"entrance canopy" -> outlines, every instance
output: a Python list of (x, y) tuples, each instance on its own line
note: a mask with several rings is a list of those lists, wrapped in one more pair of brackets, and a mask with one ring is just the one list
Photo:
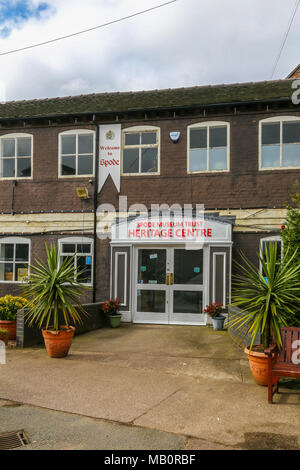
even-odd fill
[(150, 217), (138, 216), (133, 219), (128, 219), (112, 225), (111, 240), (112, 244), (158, 244), (170, 244), (174, 243), (179, 244), (183, 243), (186, 244), (198, 243), (207, 244), (226, 244), (232, 242), (232, 225), (227, 221), (223, 221), (220, 219), (191, 217), (187, 216), (177, 217)]

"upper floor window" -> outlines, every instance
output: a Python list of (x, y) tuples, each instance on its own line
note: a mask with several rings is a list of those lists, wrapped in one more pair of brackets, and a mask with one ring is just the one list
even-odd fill
[(199, 123), (189, 126), (188, 131), (188, 172), (229, 171), (229, 134), (230, 130), (229, 123), (213, 121), (209, 122)]
[(10, 178), (14, 179), (21, 178), (31, 178), (32, 174), (32, 136), (28, 134), (18, 133), (6, 135), (0, 137), (0, 178)]
[(260, 169), (275, 169), (300, 167), (300, 118), (292, 116), (293, 117), (282, 117), (270, 118), (260, 121)]
[(60, 253), (61, 259), (61, 263), (67, 258), (74, 256), (75, 277), (77, 281), (85, 284), (92, 285), (93, 258), (93, 242), (91, 239), (84, 237), (69, 237), (64, 239), (59, 240)]
[(123, 148), (122, 171), (123, 174), (147, 174), (151, 173), (155, 174), (159, 174), (159, 128), (150, 126), (142, 126), (138, 127), (135, 127), (123, 130)]
[(8, 237), (0, 239), (0, 282), (22, 282), (28, 277), (29, 273), (30, 240), (19, 237)]
[(64, 132), (59, 135), (59, 177), (94, 176), (95, 145), (95, 132), (87, 129), (81, 129), (79, 130), (72, 130)]

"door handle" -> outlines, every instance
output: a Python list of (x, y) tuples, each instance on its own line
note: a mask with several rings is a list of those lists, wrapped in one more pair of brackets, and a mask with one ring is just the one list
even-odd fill
[(174, 276), (172, 272), (170, 275), (170, 285), (173, 285), (174, 283)]
[(170, 285), (170, 275), (168, 274), (166, 274), (166, 285)]

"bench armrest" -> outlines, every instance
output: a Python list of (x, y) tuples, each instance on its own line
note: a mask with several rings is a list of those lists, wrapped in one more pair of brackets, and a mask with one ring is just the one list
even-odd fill
[(273, 353), (277, 350), (277, 346), (275, 343), (273, 344), (263, 352), (267, 355), (272, 355), (272, 353)]

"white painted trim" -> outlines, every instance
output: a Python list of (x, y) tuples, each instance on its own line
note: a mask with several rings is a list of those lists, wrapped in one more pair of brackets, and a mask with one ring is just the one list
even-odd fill
[[(121, 176), (136, 176), (134, 177), (143, 176), (155, 176), (160, 175), (160, 158), (161, 136), (160, 127), (148, 125), (150, 126), (142, 125), (144, 126), (135, 126), (129, 127), (122, 129), (121, 142)], [(158, 172), (148, 172), (144, 173), (140, 172), (141, 168), (140, 169), (141, 163), (141, 158), (139, 158), (139, 173), (123, 173), (123, 152), (125, 145), (124, 146), (125, 138), (125, 133), (146, 132), (157, 131), (157, 145), (152, 144), (147, 147), (152, 148), (156, 148), (157, 146), (158, 151), (157, 162), (157, 166)], [(141, 144), (136, 146), (132, 146), (132, 148), (141, 148)]]
[(283, 144), (282, 140), (283, 136), (283, 123), (285, 122), (300, 121), (300, 117), (294, 116), (276, 116), (274, 117), (266, 118), (259, 121), (259, 146), (258, 161), (258, 165), (259, 171), (287, 170), (296, 170), (300, 168), (300, 164), (299, 166), (286, 167), (284, 166), (274, 167), (262, 167), (262, 125), (266, 123), (280, 123), (280, 162), (282, 165), (282, 148)]
[[(58, 178), (62, 179), (66, 178), (68, 179), (89, 178), (94, 177), (95, 173), (96, 148), (96, 132), (95, 130), (80, 128), (82, 129), (73, 129), (61, 132), (58, 135)], [(78, 172), (78, 135), (82, 135), (84, 134), (93, 134), (93, 172), (90, 174), (79, 175)], [(61, 144), (61, 136), (65, 135), (76, 135), (76, 152), (75, 156), (76, 164), (76, 175), (61, 175), (61, 158), (62, 157), (61, 150), (62, 145)], [(90, 155), (89, 153), (85, 155)]]
[[(14, 265), (19, 263), (15, 261), (15, 246), (18, 244), (27, 244), (29, 245), (28, 256), (28, 276), (30, 276), (31, 251), (31, 239), (22, 237), (5, 237), (0, 239), (0, 245), (3, 244), (13, 244), (14, 246), (14, 259), (11, 263), (11, 261), (4, 262), (6, 261), (0, 261), (7, 264), (12, 264)], [(24, 284), (24, 281), (8, 281), (2, 280), (1, 279), (0, 284)], [(20, 264), (26, 264), (26, 262), (22, 263), (21, 261)], [(13, 270), (13, 274), (14, 276), (14, 272)]]
[(212, 303), (216, 302), (216, 257), (219, 256), (223, 256), (223, 296), (222, 307), (225, 308), (226, 306), (226, 267), (227, 253), (225, 252), (213, 252), (213, 286)]
[(125, 256), (124, 269), (125, 270), (124, 277), (124, 302), (119, 305), (124, 306), (128, 305), (127, 304), (127, 252), (115, 252), (115, 268), (114, 287), (114, 294), (115, 298), (118, 298), (118, 285), (117, 281), (118, 277), (118, 260), (119, 256)]
[[(187, 174), (205, 174), (226, 173), (230, 172), (230, 153), (231, 148), (230, 141), (230, 122), (226, 121), (204, 121), (206, 122), (195, 123), (187, 126)], [(190, 129), (200, 128), (207, 127), (205, 128), (215, 127), (220, 126), (227, 126), (227, 169), (219, 170), (200, 170), (192, 171), (189, 169), (190, 157)], [(207, 169), (209, 165), (209, 133), (208, 131), (207, 150)]]
[[(33, 134), (25, 133), (11, 133), (9, 134), (1, 135), (0, 138), (0, 167), (2, 164), (2, 140), (7, 139), (14, 139), (27, 137), (27, 138), (31, 137), (31, 153), (30, 157), (31, 161), (31, 176), (29, 177), (17, 177), (19, 176), (11, 177), (1, 177), (0, 175), (0, 181), (15, 180), (26, 180), (30, 181), (33, 180), (33, 166), (34, 168), (33, 161), (33, 144), (34, 146)], [(17, 148), (15, 145), (15, 154), (14, 159), (17, 160), (16, 149)], [(18, 157), (21, 158), (29, 158), (29, 156), (25, 157)], [(15, 165), (15, 171), (17, 167)]]

